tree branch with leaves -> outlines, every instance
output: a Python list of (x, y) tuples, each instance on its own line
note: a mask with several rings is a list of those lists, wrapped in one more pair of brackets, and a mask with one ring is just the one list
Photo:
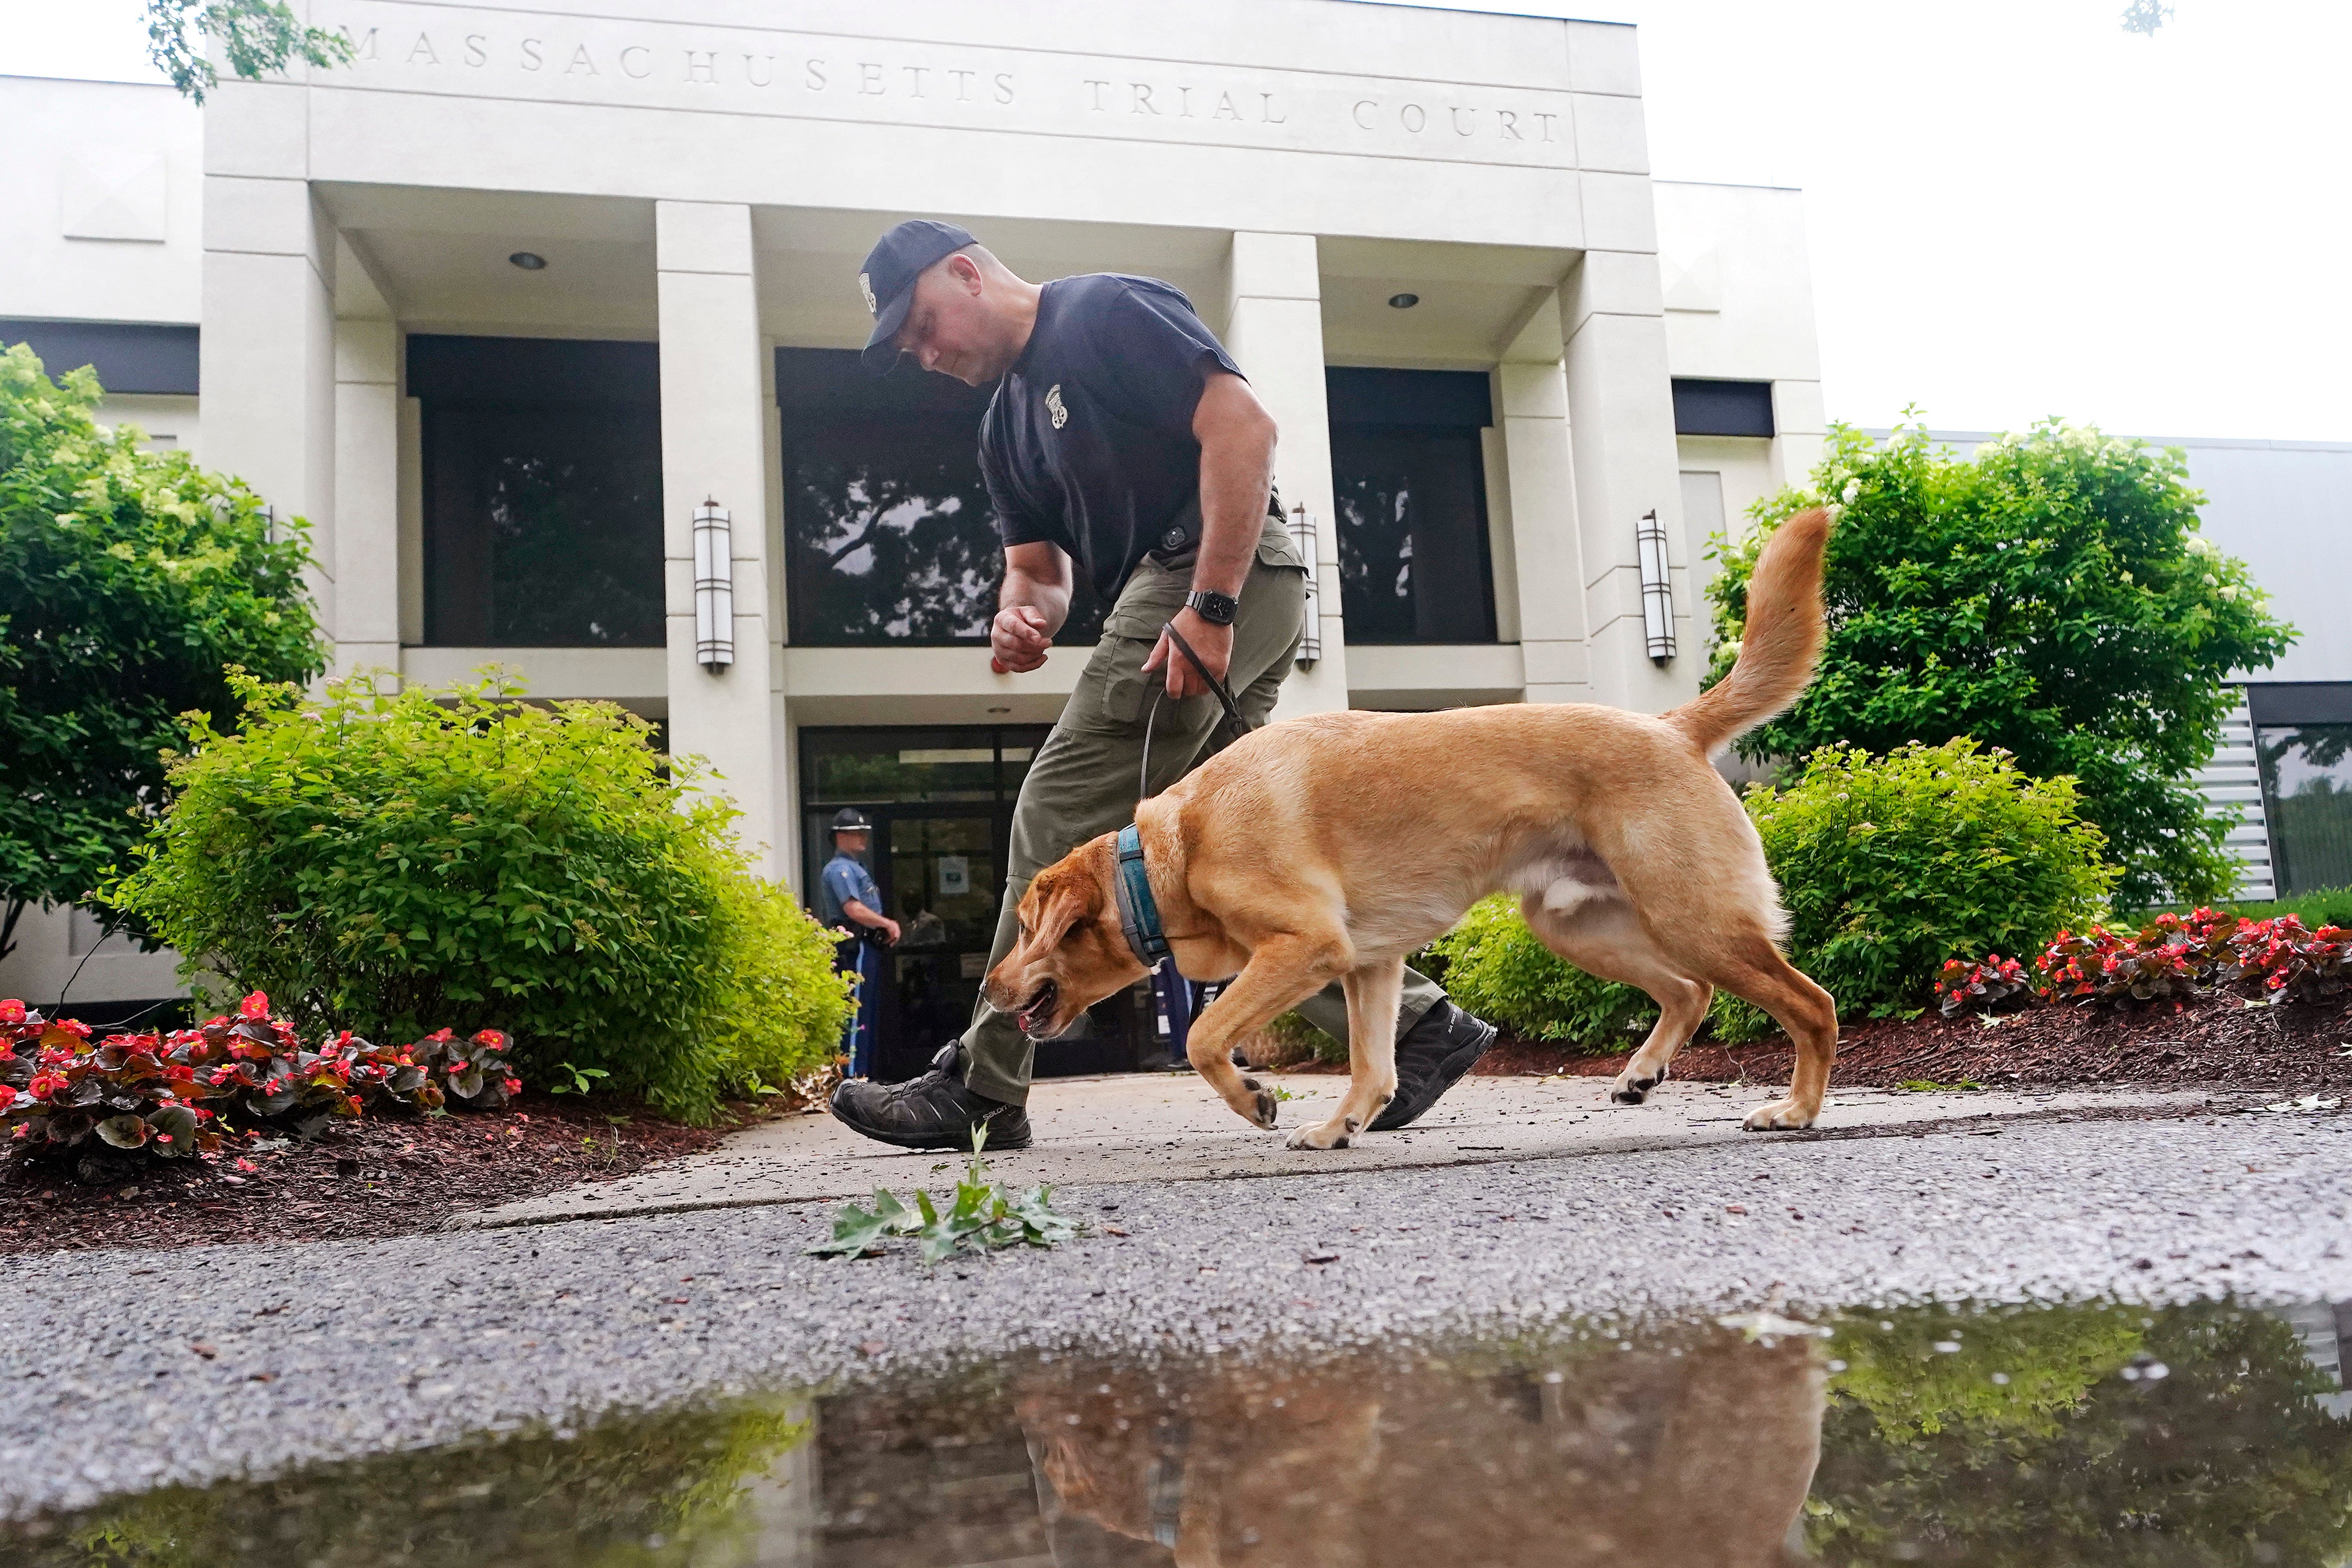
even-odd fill
[(241, 79), (257, 79), (266, 72), (282, 70), (297, 57), (319, 68), (349, 63), (354, 51), (351, 39), (327, 29), (308, 26), (283, 0), (146, 0), (150, 57), (178, 92), (200, 106), (220, 78), (203, 42), (208, 38), (219, 43), (233, 73)]

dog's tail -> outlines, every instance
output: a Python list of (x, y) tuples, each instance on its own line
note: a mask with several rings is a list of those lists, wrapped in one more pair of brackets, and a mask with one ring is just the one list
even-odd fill
[(1766, 543), (1756, 564), (1748, 591), (1745, 634), (1733, 669), (1721, 682), (1664, 716), (1710, 757), (1736, 737), (1789, 707), (1811, 678), (1824, 639), (1822, 593), (1822, 562), (1832, 518), (1825, 508), (1814, 507), (1783, 520)]

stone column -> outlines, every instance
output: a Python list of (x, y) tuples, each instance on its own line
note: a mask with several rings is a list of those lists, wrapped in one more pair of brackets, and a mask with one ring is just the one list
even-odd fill
[[(720, 776), (718, 784), (743, 813), (736, 827), (761, 875), (776, 875), (782, 832), (776, 806), (768, 550), (769, 528), (760, 325), (751, 211), (744, 204), (662, 201), (656, 203), (669, 742), (674, 754), (700, 754)], [(715, 674), (698, 664), (694, 594), (693, 514), (709, 498), (731, 513), (735, 662)]]
[(1580, 702), (1594, 700), (1586, 647), (1584, 571), (1579, 531), (1566, 383), (1561, 358), (1559, 301), (1556, 293), (1543, 299), (1506, 348), (1495, 377), (1506, 467), (1518, 629), (1525, 672), (1523, 699), (1531, 702)]
[(304, 89), (292, 84), (223, 82), (206, 109), (200, 375), (205, 465), (244, 479), (285, 519), (307, 518), (316, 564), (308, 575), (322, 629), (331, 638), (338, 633), (335, 486), (334, 230), (310, 192)]
[(1317, 240), (1313, 235), (1235, 232), (1228, 271), (1226, 345), (1279, 427), (1275, 476), (1286, 508), (1304, 503), (1318, 522), (1318, 582), (1321, 624), (1319, 661), (1312, 669), (1294, 669), (1285, 683), (1274, 718), (1347, 707), (1349, 704), (1320, 308)]
[[(1820, 382), (1816, 380), (1780, 380), (1773, 382), (1774, 438), (1769, 448), (1772, 476), (1780, 486), (1801, 487), (1808, 484), (1823, 454), (1827, 442), (1825, 407)], [(1748, 524), (1742, 518), (1738, 525), (1743, 532)]]
[(396, 674), (400, 665), (400, 465), (399, 333), (385, 289), (348, 238), (338, 237), (334, 338), (335, 403), (335, 579), (348, 589), (339, 599), (333, 670), (339, 676), (364, 667)]
[[(1661, 712), (1695, 695), (1703, 665), (1691, 604), (1690, 547), (1684, 523), (1659, 270), (1653, 245), (1648, 250), (1588, 250), (1559, 288), (1578, 530), (1582, 557), (1592, 699), (1647, 712)], [(1661, 669), (1647, 656), (1635, 537), (1640, 518), (1654, 508), (1666, 529), (1678, 653)]]

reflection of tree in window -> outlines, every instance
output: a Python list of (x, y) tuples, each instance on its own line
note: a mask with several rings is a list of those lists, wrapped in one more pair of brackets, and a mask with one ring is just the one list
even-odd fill
[(1496, 635), (1486, 511), (1484, 433), (1493, 419), (1487, 378), (1482, 373), (1334, 366), (1326, 372), (1341, 601), (1349, 642), (1372, 643), (1488, 643)]
[(569, 429), (486, 465), (487, 508), (492, 529), (494, 641), (506, 645), (657, 645), (664, 640), (661, 594), (657, 437), (646, 419), (619, 419), (576, 408), (567, 411)]
[(994, 610), (1002, 558), (970, 431), (945, 428), (936, 416), (908, 416), (901, 422), (832, 422), (803, 427), (796, 447), (787, 518), (792, 543), (795, 641), (809, 643), (982, 640)]
[(1340, 569), (1344, 612), (1350, 636), (1358, 640), (1410, 641), (1412, 632), (1411, 480), (1402, 474), (1368, 474), (1359, 471), (1340, 479), (1338, 496), (1342, 543)]
[(2261, 728), (2257, 739), (2260, 776), (2276, 863), (2273, 868), (2280, 892), (2289, 895), (2352, 885), (2352, 723)]
[[(994, 613), (1003, 557), (979, 465), (974, 421), (920, 413), (846, 420), (796, 420), (788, 425), (792, 482), (786, 506), (794, 642), (817, 644), (983, 642)], [(1079, 593), (1059, 642), (1091, 643), (1099, 632), (1101, 612), (1090, 594)]]
[(443, 645), (659, 646), (664, 639), (661, 562), (659, 430), (657, 410), (646, 406), (436, 400), (425, 402), (427, 641)]

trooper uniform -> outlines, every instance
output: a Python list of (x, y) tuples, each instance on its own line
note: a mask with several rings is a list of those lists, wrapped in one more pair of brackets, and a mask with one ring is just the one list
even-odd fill
[[(1192, 423), (1207, 374), (1243, 371), (1178, 288), (1157, 279), (1098, 273), (1044, 284), (1028, 343), (1002, 379), (982, 423), (980, 460), (1004, 545), (1049, 541), (1068, 554), (1111, 609), (1061, 716), (1025, 774), (1012, 821), (1007, 883), (988, 963), (993, 968), (1018, 939), (1017, 904), (1035, 875), (1081, 843), (1131, 821), (1150, 725), (1148, 794), (1178, 780), (1227, 740), (1223, 710), (1212, 694), (1169, 701), (1163, 675), (1142, 670), (1162, 629), (1185, 605), (1203, 528), (1199, 495), (1200, 448)], [(1268, 717), (1299, 645), (1307, 569), (1273, 499), (1232, 622), (1233, 647), (1225, 679), (1250, 727)], [(942, 1050), (934, 1067), (989, 1103), (990, 1147), (1022, 1145), (1034, 1044), (983, 996), (965, 1033)], [(1375, 1128), (1412, 1119), (1493, 1040), (1493, 1030), (1447, 1003), (1437, 985), (1407, 969), (1400, 1020), (1400, 1079), (1411, 1071), (1417, 1026), (1425, 1080), (1442, 1078), (1418, 1101), (1409, 1082)], [(877, 319), (868, 364), (887, 371), (919, 273), (974, 239), (954, 225), (917, 221), (898, 225), (876, 246), (860, 278)], [(929, 1133), (889, 1112), (879, 1091), (835, 1096), (835, 1113), (869, 1136), (925, 1147), (952, 1141), (955, 1119), (974, 1108), (940, 1108)], [(1335, 1039), (1348, 1035), (1345, 995), (1336, 983), (1297, 1009)]]
[[(853, 901), (879, 915), (883, 898), (867, 866), (837, 843), (835, 854), (821, 872), (816, 893), (817, 915), (822, 925), (848, 933), (835, 944), (835, 969), (856, 976), (856, 1008), (845, 1029), (840, 1050), (848, 1059), (845, 1076), (864, 1079), (871, 1071), (875, 1035), (874, 1025), (882, 974), (882, 932), (849, 920), (845, 906)], [(845, 831), (871, 831), (872, 823), (856, 808), (845, 808), (835, 815), (830, 829), (836, 835)]]

